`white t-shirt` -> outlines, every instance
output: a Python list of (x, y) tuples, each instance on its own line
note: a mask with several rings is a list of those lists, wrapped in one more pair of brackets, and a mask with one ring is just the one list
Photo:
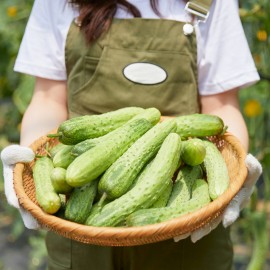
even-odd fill
[[(238, 0), (213, 0), (209, 17), (206, 23), (200, 23), (196, 28), (198, 52), (198, 71), (199, 91), (201, 95), (209, 95), (226, 91), (238, 87), (243, 87), (260, 80), (252, 57), (246, 39), (238, 13)], [(60, 80), (66, 80), (66, 72), (64, 51), (67, 34), (72, 20), (78, 16), (78, 10), (65, 0), (35, 0), (34, 4), (25, 32), (16, 61), (14, 69), (15, 71), (49, 79)], [(180, 0), (159, 0), (159, 10), (164, 18), (181, 21), (190, 21), (190, 16), (184, 11), (185, 3)], [(129, 0), (129, 2), (135, 5), (140, 11), (143, 18), (149, 18), (156, 19), (160, 18), (153, 11), (148, 0)], [(124, 9), (119, 6), (116, 16), (118, 18), (132, 18), (132, 16)]]

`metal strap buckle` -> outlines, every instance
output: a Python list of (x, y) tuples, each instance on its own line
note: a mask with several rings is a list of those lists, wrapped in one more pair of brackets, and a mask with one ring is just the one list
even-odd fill
[(199, 17), (199, 21), (203, 22), (207, 22), (206, 21), (209, 15), (209, 11), (205, 8), (200, 5), (193, 2), (187, 2), (186, 7), (185, 5), (185, 10), (190, 13)]

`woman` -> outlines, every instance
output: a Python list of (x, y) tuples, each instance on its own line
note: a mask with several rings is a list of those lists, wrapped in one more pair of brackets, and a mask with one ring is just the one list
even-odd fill
[[(48, 1), (36, 0), (26, 30), (15, 66), (15, 71), (26, 73), (37, 77), (32, 100), (23, 118), (21, 133), (21, 145), (28, 145), (37, 138), (58, 126), (63, 121), (71, 117), (87, 114), (97, 114), (128, 106), (157, 107), (163, 115), (171, 116), (201, 112), (220, 116), (233, 134), (237, 136), (248, 151), (248, 136), (247, 129), (239, 108), (238, 90), (247, 85), (256, 82), (259, 78), (246, 41), (238, 14), (237, 0), (220, 1), (199, 0), (186, 3), (180, 0), (156, 1), (137, 0), (72, 1), (68, 3), (62, 0)], [(189, 238), (175, 243), (173, 239), (153, 244), (133, 247), (102, 247), (83, 244), (49, 233), (46, 240), (49, 257), (49, 269), (168, 269), (231, 269), (233, 253), (228, 230), (221, 225), (194, 244)]]

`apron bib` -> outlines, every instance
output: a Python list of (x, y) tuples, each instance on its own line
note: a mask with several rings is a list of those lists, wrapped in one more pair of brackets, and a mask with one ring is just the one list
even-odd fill
[[(196, 35), (185, 36), (183, 32), (183, 23), (169, 20), (159, 20), (135, 18), (136, 19), (115, 19), (108, 33), (90, 46), (86, 45), (79, 27), (73, 22), (67, 37), (66, 50), (66, 63), (68, 78), (68, 104), (70, 117), (87, 114), (98, 114), (129, 106), (137, 106), (145, 108), (152, 107), (158, 108), (163, 115), (178, 115), (199, 112), (197, 78), (197, 60)], [(154, 80), (160, 72), (163, 79), (156, 81)], [(137, 81), (139, 76), (145, 76), (141, 80)], [(135, 76), (135, 82), (131, 81)]]
[[(198, 99), (197, 70), (197, 58), (196, 35), (183, 35), (183, 22), (159, 19), (158, 20), (137, 18), (133, 19), (114, 19), (109, 31), (90, 46), (86, 44), (78, 26), (73, 21), (68, 34), (66, 44), (66, 63), (68, 79), (68, 106), (70, 118), (81, 115), (102, 113), (128, 106), (155, 107), (159, 109), (163, 115), (171, 116), (196, 113), (200, 111)], [(83, 244), (60, 236), (52, 232), (47, 232), (46, 243), (48, 251), (48, 270), (62, 270), (66, 269), (81, 270), (149, 270), (153, 269), (158, 270), (174, 269), (181, 270), (230, 270), (232, 266), (232, 245), (229, 235), (229, 230), (220, 226), (194, 245), (189, 238), (175, 243), (172, 239), (156, 243), (130, 247), (107, 247)]]

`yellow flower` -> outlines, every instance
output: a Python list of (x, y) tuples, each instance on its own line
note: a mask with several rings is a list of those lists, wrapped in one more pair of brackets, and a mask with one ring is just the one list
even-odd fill
[(259, 41), (267, 41), (268, 36), (266, 31), (264, 30), (259, 30), (257, 33), (257, 37)]
[(239, 14), (241, 18), (247, 17), (249, 14), (249, 13), (246, 9), (240, 8), (239, 9)]
[(262, 112), (262, 107), (259, 101), (255, 100), (256, 99), (252, 99), (250, 100), (249, 100), (245, 103), (244, 108), (244, 112), (247, 117), (255, 117), (261, 114)]
[(7, 9), (7, 15), (10, 17), (15, 17), (17, 14), (17, 7), (15, 6), (9, 6)]
[(20, 133), (21, 129), (21, 124), (20, 122), (17, 126), (17, 129)]
[(254, 60), (257, 66), (258, 65), (261, 63), (261, 56), (258, 54), (254, 54), (253, 57)]

